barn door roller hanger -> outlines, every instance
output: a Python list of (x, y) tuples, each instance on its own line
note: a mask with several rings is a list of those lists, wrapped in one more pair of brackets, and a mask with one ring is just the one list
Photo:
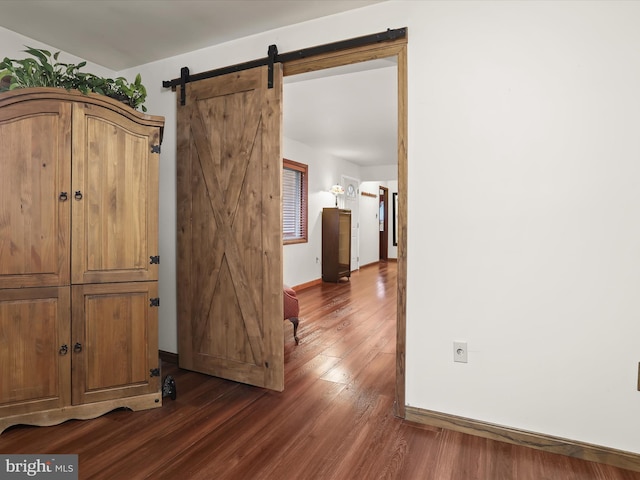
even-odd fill
[(395, 40), (407, 37), (407, 27), (398, 29), (389, 29), (383, 32), (336, 42), (286, 53), (279, 54), (275, 44), (268, 47), (267, 57), (213, 70), (191, 75), (188, 67), (181, 68), (180, 78), (162, 82), (163, 88), (171, 88), (174, 92), (177, 86), (181, 86), (181, 105), (185, 105), (186, 95), (184, 86), (188, 83), (266, 65), (268, 66), (268, 88), (273, 88), (273, 67), (275, 63), (284, 63), (331, 52), (335, 52), (363, 46)]

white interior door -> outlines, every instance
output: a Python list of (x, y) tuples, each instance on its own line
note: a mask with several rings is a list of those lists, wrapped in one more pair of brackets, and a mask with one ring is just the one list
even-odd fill
[(351, 229), (351, 263), (350, 267), (352, 271), (359, 269), (359, 191), (360, 181), (355, 178), (343, 175), (342, 174), (341, 181), (345, 192), (344, 195), (344, 204), (343, 208), (351, 210), (352, 214)]

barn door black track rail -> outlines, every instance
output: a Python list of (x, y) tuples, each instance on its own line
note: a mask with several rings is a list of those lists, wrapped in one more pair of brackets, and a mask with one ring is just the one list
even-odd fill
[[(279, 54), (276, 45), (269, 45), (267, 57), (204, 72), (196, 74), (190, 74), (188, 67), (182, 67), (180, 74), (180, 78), (162, 82), (163, 87), (175, 89), (178, 85), (183, 86), (188, 83), (262, 66), (269, 65), (268, 87), (273, 88), (273, 64), (278, 63), (284, 63), (326, 53), (333, 52), (390, 41), (407, 37), (407, 28), (399, 29), (390, 29), (386, 31), (327, 44), (290, 52)], [(181, 105), (185, 105), (185, 89), (181, 87)]]

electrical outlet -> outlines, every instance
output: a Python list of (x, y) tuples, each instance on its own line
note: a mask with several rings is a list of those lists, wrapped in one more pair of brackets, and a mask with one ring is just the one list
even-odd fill
[(454, 362), (467, 363), (467, 342), (454, 342), (453, 344)]

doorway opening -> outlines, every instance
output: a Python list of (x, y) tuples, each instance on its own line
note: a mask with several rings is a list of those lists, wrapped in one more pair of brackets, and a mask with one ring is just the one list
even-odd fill
[(388, 250), (388, 214), (389, 210), (388, 205), (389, 188), (380, 185), (379, 190), (379, 214), (378, 218), (379, 224), (379, 261), (387, 261), (389, 257)]
[[(304, 73), (316, 72), (342, 66), (366, 67), (367, 63), (374, 60), (391, 59), (396, 63), (397, 95), (397, 139), (396, 143), (397, 175), (397, 236), (398, 244), (396, 333), (395, 414), (400, 417), (405, 417), (405, 363), (406, 341), (406, 272), (407, 192), (407, 153), (406, 149), (407, 129), (407, 40), (404, 38), (393, 42), (357, 47), (347, 51), (324, 53), (316, 56), (288, 62), (284, 64), (285, 85), (288, 77)], [(327, 178), (327, 188), (332, 184), (332, 180)], [(385, 94), (381, 91), (380, 96)]]

